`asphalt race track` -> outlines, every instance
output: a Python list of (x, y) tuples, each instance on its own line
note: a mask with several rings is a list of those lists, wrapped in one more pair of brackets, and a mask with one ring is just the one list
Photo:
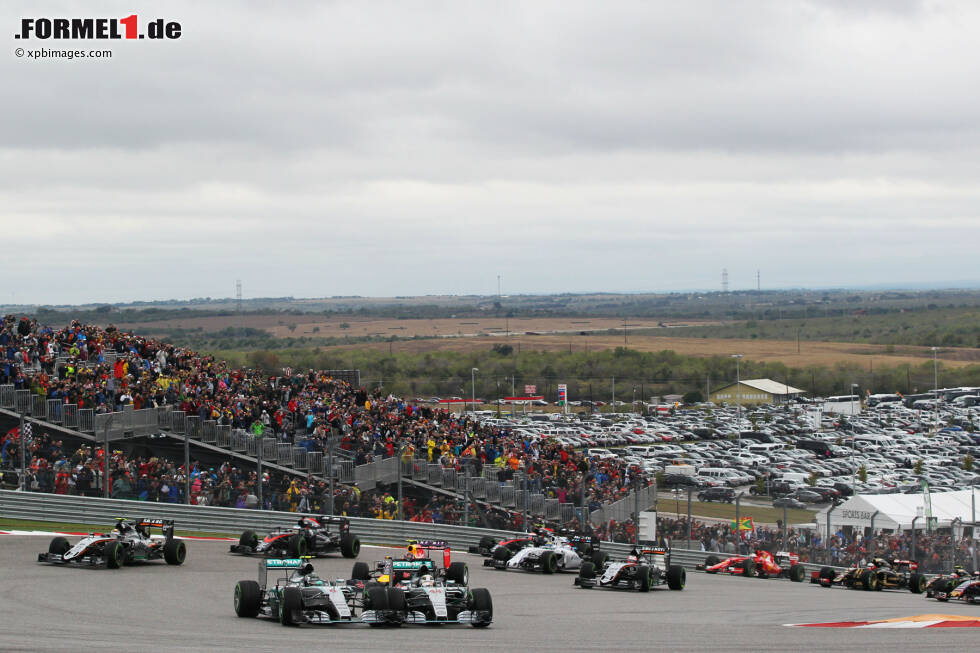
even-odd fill
[[(868, 650), (872, 651), (975, 650), (980, 633), (975, 629), (877, 629), (787, 628), (781, 624), (894, 618), (927, 613), (940, 613), (980, 616), (980, 606), (938, 603), (907, 592), (864, 592), (769, 580), (688, 573), (688, 586), (682, 593), (659, 589), (649, 594), (573, 589), (571, 574), (550, 576), (498, 571), (482, 567), (482, 558), (463, 554), (455, 557), (470, 562), (471, 586), (491, 589), (496, 619), (487, 630), (464, 627), (413, 627), (374, 629), (361, 625), (285, 628), (276, 622), (236, 618), (231, 597), (237, 579), (256, 579), (257, 560), (227, 554), (228, 543), (188, 541), (187, 563), (174, 569), (161, 562), (118, 570), (62, 568), (36, 564), (36, 552), (47, 550), (49, 537), (0, 535), (0, 650), (226, 651), (287, 650), (391, 651), (400, 646), (417, 650), (562, 651), (622, 650), (725, 651)], [(352, 566), (349, 560), (336, 558), (313, 561), (322, 577), (348, 577)], [(370, 562), (383, 556), (386, 550), (364, 547), (359, 559)]]

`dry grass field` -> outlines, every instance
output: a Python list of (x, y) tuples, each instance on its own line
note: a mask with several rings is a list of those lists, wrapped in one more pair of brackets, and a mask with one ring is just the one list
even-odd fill
[[(372, 336), (405, 338), (449, 336), (470, 336), (502, 334), (520, 335), (528, 332), (541, 333), (596, 331), (623, 328), (623, 320), (613, 318), (495, 318), (423, 319), (359, 318), (351, 316), (293, 315), (272, 314), (268, 315), (246, 315), (241, 323), (236, 316), (199, 317), (150, 322), (116, 324), (123, 329), (151, 333), (156, 329), (202, 329), (207, 332), (220, 331), (228, 327), (246, 327), (265, 330), (275, 337), (359, 337)], [(659, 320), (635, 318), (627, 321), (628, 329), (645, 328), (657, 328)], [(692, 321), (666, 323), (672, 326), (694, 326), (708, 323)]]
[[(815, 365), (832, 366), (840, 362), (853, 362), (870, 368), (892, 366), (907, 363), (917, 366), (929, 361), (933, 355), (929, 347), (903, 347), (890, 351), (887, 346), (862, 344), (825, 342), (801, 342), (799, 354), (796, 341), (678, 338), (664, 336), (628, 336), (628, 347), (640, 351), (672, 350), (680, 354), (705, 357), (741, 353), (748, 359), (765, 362), (781, 362), (792, 367)], [(595, 351), (623, 346), (623, 336), (597, 335), (556, 335), (497, 337), (445, 338), (390, 343), (391, 350), (396, 352), (461, 351), (487, 350), (497, 343), (506, 343), (516, 348), (551, 351)], [(944, 349), (937, 356), (949, 367), (959, 367), (976, 363), (980, 349)], [(371, 348), (388, 349), (389, 343), (361, 343), (349, 345), (337, 345), (337, 349)]]

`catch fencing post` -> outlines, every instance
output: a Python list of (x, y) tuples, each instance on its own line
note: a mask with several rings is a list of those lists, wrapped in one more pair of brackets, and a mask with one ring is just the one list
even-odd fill
[(880, 511), (876, 510), (872, 515), (870, 519), (871, 543), (870, 549), (871, 559), (875, 558), (874, 557), (875, 545), (875, 535), (874, 526), (875, 520)]
[(184, 463), (185, 473), (184, 494), (185, 492), (184, 502), (186, 505), (190, 505), (190, 458), (189, 433), (191, 429), (189, 428), (185, 428), (184, 437)]
[(104, 495), (106, 499), (110, 498), (110, 467), (109, 444), (109, 431), (114, 419), (115, 413), (109, 413), (104, 426), (104, 452), (103, 459), (104, 469), (103, 473)]
[(824, 545), (824, 549), (826, 553), (827, 557), (827, 562), (829, 565), (832, 561), (830, 559), (830, 552), (831, 528), (831, 516), (836, 506), (832, 505), (828, 507), (827, 518), (827, 532), (826, 541)]
[(692, 536), (692, 519), (691, 515), (692, 505), (692, 494), (693, 490), (689, 486), (688, 490), (687, 513), (687, 530), (688, 550), (692, 549), (691, 548)]
[(783, 508), (783, 524), (782, 535), (783, 551), (788, 551), (787, 544), (787, 540), (788, 526), (787, 522), (788, 518), (788, 508), (784, 503)]
[(916, 537), (916, 523), (920, 516), (916, 515), (912, 521), (912, 526), (911, 530), (912, 540), (911, 559), (914, 560), (916, 559), (916, 544), (917, 546)]
[(22, 408), (20, 412), (19, 430), (21, 466), (21, 480), (20, 485), (21, 491), (25, 492), (28, 490), (26, 472), (27, 468), (26, 457), (26, 445), (25, 422), (25, 414)]
[(262, 437), (257, 438), (257, 483), (256, 481), (257, 489), (258, 509), (261, 510), (264, 508), (263, 485), (262, 480), (262, 470), (263, 458), (264, 440), (263, 436)]
[(736, 541), (735, 546), (736, 550), (736, 554), (740, 554), (741, 552), (740, 508), (740, 502), (744, 492), (741, 492), (736, 496), (735, 503), (736, 514), (735, 519), (735, 531)]

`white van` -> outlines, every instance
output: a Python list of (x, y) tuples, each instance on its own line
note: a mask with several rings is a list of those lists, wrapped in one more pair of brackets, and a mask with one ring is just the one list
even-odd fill
[(705, 467), (698, 470), (698, 476), (729, 485), (731, 485), (735, 479), (732, 474), (732, 470), (724, 468), (717, 468)]
[(779, 443), (758, 443), (747, 446), (747, 449), (750, 453), (768, 456), (777, 451), (784, 449), (785, 444)]

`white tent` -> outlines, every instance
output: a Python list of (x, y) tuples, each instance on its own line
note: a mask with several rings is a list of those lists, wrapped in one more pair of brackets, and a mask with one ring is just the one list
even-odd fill
[[(924, 494), (918, 494), (864, 494), (853, 496), (832, 511), (830, 518), (832, 529), (840, 526), (869, 527), (874, 514), (874, 527), (895, 530), (912, 528), (913, 519), (925, 509)], [(957, 517), (964, 522), (970, 522), (974, 519), (971, 501), (972, 490), (949, 492), (931, 492), (932, 514), (936, 521), (934, 525), (940, 527), (948, 527)], [(816, 521), (821, 528), (826, 526), (828, 509), (826, 508), (817, 513)], [(916, 521), (916, 528), (925, 528), (927, 524), (923, 516)]]

